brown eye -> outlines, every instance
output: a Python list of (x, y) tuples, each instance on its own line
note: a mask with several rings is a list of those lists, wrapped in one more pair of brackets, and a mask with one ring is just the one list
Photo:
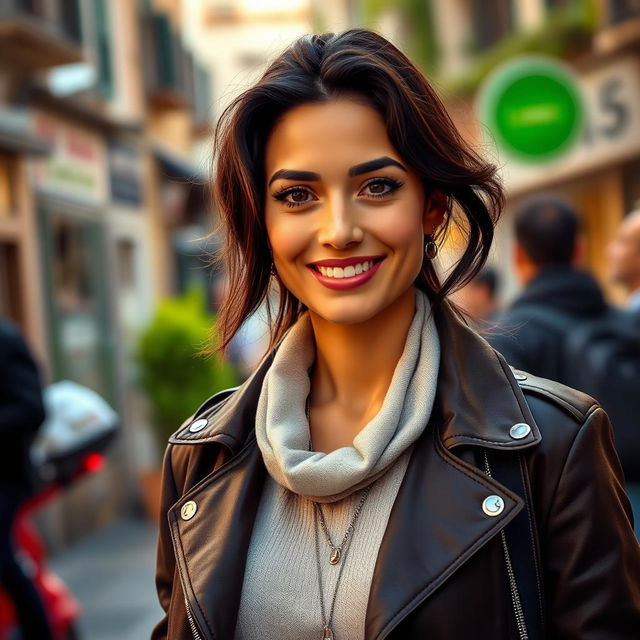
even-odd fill
[(293, 187), (289, 188), (286, 188), (272, 195), (274, 199), (284, 203), (286, 206), (291, 208), (304, 205), (316, 200), (318, 198), (308, 189), (300, 187)]
[(364, 185), (359, 195), (368, 196), (372, 198), (381, 198), (390, 195), (402, 186), (402, 183), (390, 178), (377, 178), (371, 180)]
[(384, 193), (386, 189), (386, 185), (380, 182), (372, 183), (369, 187), (370, 192), (376, 194)]

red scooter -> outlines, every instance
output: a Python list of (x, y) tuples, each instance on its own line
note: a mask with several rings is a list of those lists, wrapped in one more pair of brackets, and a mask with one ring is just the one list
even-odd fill
[[(22, 505), (14, 522), (14, 545), (20, 559), (40, 594), (55, 640), (79, 640), (77, 622), (81, 614), (81, 606), (61, 579), (46, 566), (46, 548), (29, 517), (41, 506), (54, 499), (69, 486), (83, 477), (100, 471), (104, 465), (104, 451), (114, 438), (118, 430), (117, 416), (100, 397), (87, 388), (66, 381), (53, 384), (45, 390), (44, 398), (48, 417), (32, 449), (41, 481), (39, 490)], [(0, 585), (0, 640), (21, 640), (12, 600)]]
[[(78, 640), (79, 636), (76, 629), (76, 624), (81, 614), (81, 607), (64, 582), (46, 566), (46, 551), (39, 535), (30, 518), (31, 514), (58, 495), (67, 486), (85, 475), (95, 473), (103, 467), (105, 461), (101, 453), (92, 452), (84, 455), (81, 459), (78, 467), (72, 474), (58, 478), (26, 501), (22, 506), (15, 521), (14, 530), (15, 547), (21, 560), (39, 592), (53, 632), (55, 640)], [(0, 586), (0, 640), (19, 640), (21, 636), (18, 629), (12, 601)]]

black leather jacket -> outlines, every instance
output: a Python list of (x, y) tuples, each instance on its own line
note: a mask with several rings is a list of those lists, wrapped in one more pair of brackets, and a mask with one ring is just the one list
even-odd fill
[[(495, 640), (518, 638), (499, 533), (523, 507), (523, 500), (481, 470), (482, 451), (521, 454), (532, 498), (529, 506), (538, 534), (539, 598), (544, 607), (545, 637), (581, 640), (640, 639), (640, 551), (632, 530), (632, 518), (607, 416), (593, 399), (553, 382), (518, 374), (518, 378), (483, 339), (463, 325), (446, 305), (435, 314), (441, 346), (441, 362), (435, 408), (428, 426), (415, 448), (389, 520), (376, 563), (366, 616), (366, 639)], [(266, 472), (254, 435), (255, 410), (263, 377), (270, 363), (269, 358), (240, 389), (211, 398), (171, 439), (164, 462), (163, 509), (158, 551), (157, 584), (160, 602), (167, 615), (153, 631), (152, 639), (233, 639), (248, 546)], [(506, 505), (500, 516), (487, 517), (480, 506), (488, 494), (501, 495)], [(523, 439), (513, 439), (509, 429), (516, 423), (527, 423), (532, 429)], [(278, 636), (278, 629), (265, 629), (265, 636)]]

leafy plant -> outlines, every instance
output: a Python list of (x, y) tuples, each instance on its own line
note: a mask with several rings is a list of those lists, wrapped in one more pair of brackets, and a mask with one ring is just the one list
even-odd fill
[(183, 295), (160, 302), (149, 324), (140, 336), (137, 355), (141, 385), (151, 399), (152, 423), (160, 452), (164, 450), (169, 437), (211, 394), (237, 384), (237, 376), (234, 368), (217, 357), (205, 355), (203, 350), (209, 346), (215, 317), (206, 311), (203, 292), (198, 289), (192, 289)]

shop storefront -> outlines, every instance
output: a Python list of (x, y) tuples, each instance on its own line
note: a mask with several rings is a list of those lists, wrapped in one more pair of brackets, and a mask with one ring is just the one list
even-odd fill
[[(509, 197), (509, 205), (497, 237), (497, 254), (508, 261), (512, 241), (509, 212), (524, 198), (542, 192), (553, 192), (573, 203), (582, 216), (586, 240), (586, 262), (614, 298), (616, 294), (608, 281), (605, 247), (615, 232), (620, 221), (640, 200), (640, 58), (629, 56), (602, 63), (596, 68), (579, 75), (587, 106), (587, 122), (583, 136), (578, 145), (567, 155), (552, 164), (543, 166), (527, 166), (509, 163), (504, 167), (503, 174)], [(511, 291), (516, 288), (508, 269), (504, 274), (506, 289)]]
[(38, 136), (50, 142), (53, 152), (47, 157), (33, 161), (33, 180), (36, 192), (43, 262), (43, 277), (46, 302), (53, 378), (74, 380), (95, 390), (115, 404), (113, 357), (113, 323), (110, 314), (110, 292), (106, 250), (105, 217), (106, 191), (106, 154), (101, 137), (46, 113), (38, 112), (34, 118), (34, 129)]

